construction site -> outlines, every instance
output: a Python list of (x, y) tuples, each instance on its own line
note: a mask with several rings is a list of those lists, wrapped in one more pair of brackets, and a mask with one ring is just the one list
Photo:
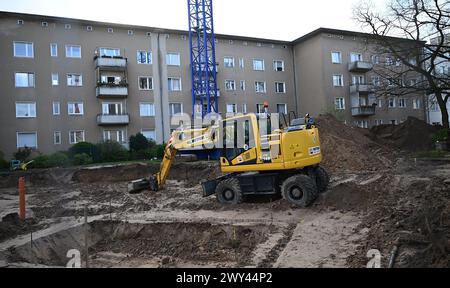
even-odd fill
[[(392, 58), (395, 52), (382, 57), (369, 49), (370, 38), (389, 40), (422, 55), (425, 45), (422, 41), (325, 28), (320, 28), (293, 41), (281, 41), (229, 35), (214, 35), (212, 0), (188, 0), (188, 31), (153, 28), (38, 15), (0, 12), (0, 51), (11, 56), (0, 69), (2, 74), (15, 76), (0, 78), (5, 101), (0, 108), (0, 268), (390, 268), (450, 268), (450, 159), (447, 114), (430, 118), (427, 96), (432, 92), (416, 80), (425, 78), (410, 58), (402, 60)], [(389, 69), (402, 75), (398, 87), (390, 74), (380, 80), (380, 71)], [(379, 96), (383, 80), (390, 90)], [(58, 44), (64, 47), (65, 57), (58, 55)], [(440, 93), (447, 90), (438, 85), (432, 86)], [(66, 76), (60, 85), (58, 72)], [(438, 97), (441, 110), (447, 104)]]
[[(128, 165), (32, 170), (25, 172), (2, 173), (0, 180), (1, 190), (0, 254), (2, 266), (13, 267), (32, 267), (65, 266), (69, 260), (67, 252), (73, 248), (87, 254), (87, 267), (365, 267), (368, 260), (367, 252), (375, 248), (381, 252), (381, 267), (388, 267), (393, 249), (398, 249), (393, 267), (449, 267), (449, 185), (450, 163), (448, 159), (434, 160), (413, 158), (408, 147), (418, 140), (413, 134), (430, 135), (434, 128), (412, 118), (402, 126), (403, 135), (396, 136), (386, 131), (367, 135), (367, 131), (357, 128), (350, 129), (332, 116), (321, 116), (316, 123), (321, 135), (324, 158), (323, 165), (331, 174), (330, 185), (311, 207), (300, 209), (280, 197), (251, 197), (238, 206), (224, 206), (212, 198), (202, 198), (200, 181), (214, 178), (221, 173), (216, 162), (186, 162), (181, 158), (176, 160), (165, 188), (157, 192), (146, 192), (134, 195), (128, 193), (127, 184), (130, 180), (146, 177), (159, 170), (159, 165), (145, 163)], [(23, 222), (18, 219), (17, 181), (23, 175), (27, 182), (27, 219)]]

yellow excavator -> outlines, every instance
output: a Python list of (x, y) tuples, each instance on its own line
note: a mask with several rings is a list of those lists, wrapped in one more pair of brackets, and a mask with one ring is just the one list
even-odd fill
[(319, 132), (311, 118), (296, 118), (291, 121), (272, 130), (270, 116), (267, 120), (261, 119), (261, 115), (251, 114), (245, 114), (218, 121), (218, 123), (204, 128), (180, 128), (172, 133), (172, 137), (167, 144), (159, 172), (146, 179), (137, 180), (129, 183), (129, 193), (136, 193), (146, 190), (158, 191), (164, 186), (178, 151), (197, 149), (209, 149), (214, 148), (221, 150), (220, 165), (223, 176), (202, 183), (204, 197), (215, 194), (218, 201), (223, 204), (235, 205), (241, 203), (247, 195), (262, 195), (281, 194), (284, 199), (299, 207), (306, 207), (312, 204), (319, 194), (326, 190), (329, 180), (327, 172), (319, 165), (322, 160)]

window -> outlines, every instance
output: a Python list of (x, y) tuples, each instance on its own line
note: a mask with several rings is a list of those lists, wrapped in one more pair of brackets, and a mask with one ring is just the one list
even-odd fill
[(69, 143), (72, 144), (76, 144), (81, 142), (85, 142), (85, 131), (81, 130), (79, 131), (70, 131), (69, 134)]
[(101, 84), (108, 84), (119, 85), (123, 79), (119, 76), (101, 75)]
[(284, 82), (275, 82), (275, 92), (278, 93), (286, 93), (286, 86)]
[(141, 133), (149, 140), (151, 140), (155, 141), (156, 139), (156, 135), (155, 130), (151, 129), (142, 129)]
[(377, 103), (378, 101), (377, 106), (378, 108), (382, 108), (382, 101), (383, 103), (382, 99), (378, 99)]
[(388, 107), (390, 108), (394, 108), (396, 107), (396, 103), (395, 98), (391, 97), (388, 99)]
[(386, 57), (385, 60), (385, 66), (389, 66), (393, 65), (393, 61), (392, 57)]
[(50, 53), (51, 57), (57, 57), (58, 55), (58, 50), (57, 45), (56, 43), (52, 43), (51, 45), (50, 43)]
[(360, 128), (364, 128), (366, 129), (368, 128), (368, 124), (369, 124), (367, 120), (358, 120), (360, 121), (356, 121), (356, 126)]
[(53, 139), (54, 145), (60, 145), (61, 143), (61, 132), (59, 131), (55, 131), (54, 134), (54, 141)]
[(265, 60), (255, 59), (253, 61), (253, 70), (256, 71), (263, 71), (265, 70), (264, 61)]
[(436, 99), (432, 99), (434, 100), (430, 100), (430, 111), (433, 112), (439, 112), (440, 110), (440, 108), (438, 104)]
[(274, 71), (280, 72), (284, 71), (284, 61), (280, 60), (275, 60), (274, 63)]
[(123, 115), (122, 103), (111, 103), (105, 102), (103, 103), (102, 104), (102, 114), (105, 115)]
[(120, 49), (116, 48), (100, 48), (100, 57), (117, 57), (121, 55)]
[(377, 55), (373, 55), (372, 54), (371, 59), (372, 64), (379, 64), (379, 56)]
[(153, 81), (152, 77), (141, 77), (143, 76), (139, 77), (139, 89), (142, 90), (153, 90)]
[(379, 119), (375, 119), (377, 120), (374, 120), (376, 126), (383, 125), (383, 120)]
[(405, 108), (407, 107), (407, 103), (405, 98), (399, 98), (398, 101), (398, 107), (401, 108)]
[(244, 69), (245, 65), (244, 58), (240, 58), (239, 61), (239, 67), (242, 69)]
[(372, 76), (372, 84), (377, 87), (380, 86), (381, 82), (380, 81), (380, 77), (378, 76)]
[(265, 82), (261, 82), (257, 81), (256, 83), (255, 81), (255, 89), (256, 93), (266, 93), (266, 84)]
[(241, 91), (245, 91), (246, 89), (246, 84), (245, 80), (241, 80), (240, 83), (240, 87)]
[(80, 74), (67, 74), (67, 86), (82, 86), (82, 75)]
[(120, 143), (125, 143), (126, 141), (126, 135), (124, 130), (104, 130), (103, 133), (103, 137), (104, 141), (114, 141)]
[(233, 68), (235, 66), (234, 59), (233, 57), (224, 57), (224, 67), (229, 68)]
[(183, 108), (182, 103), (169, 103), (169, 112), (170, 116), (178, 115), (183, 113)]
[(92, 26), (88, 26), (87, 25), (86, 30), (90, 32), (93, 31), (93, 27)]
[(59, 77), (58, 73), (52, 73), (51, 78), (52, 76), (52, 86), (58, 86), (59, 84)]
[(396, 84), (396, 82), (394, 78), (388, 78), (387, 81), (388, 86), (395, 86)]
[(37, 133), (35, 132), (18, 132), (17, 135), (17, 148), (25, 148), (23, 147), (32, 148), (37, 148)]
[(235, 81), (233, 80), (225, 80), (225, 89), (228, 91), (235, 91), (236, 89)]
[(287, 104), (277, 104), (277, 113), (282, 114), (287, 114)]
[(339, 52), (333, 51), (332, 53), (331, 51), (332, 63), (335, 64), (341, 64), (342, 62), (342, 57), (341, 52)]
[(413, 101), (413, 109), (415, 109), (416, 110), (421, 108), (421, 103), (420, 99), (416, 98), (414, 98)]
[(24, 24), (24, 20), (17, 20), (17, 25), (23, 25)]
[(36, 116), (36, 102), (16, 102), (16, 118), (35, 118)]
[(71, 115), (83, 115), (84, 113), (83, 106), (83, 102), (69, 102), (68, 105), (68, 114)]
[(114, 31), (114, 29), (112, 28), (108, 28), (107, 31), (109, 33), (113, 33)]
[(153, 103), (140, 103), (140, 117), (154, 117), (155, 115), (155, 107)]
[(34, 56), (34, 44), (31, 42), (13, 42), (14, 50), (14, 57), (29, 58), (33, 58)]
[(266, 111), (265, 110), (264, 104), (256, 104), (256, 110), (258, 114), (262, 114)]
[(227, 104), (227, 113), (233, 114), (237, 113), (236, 104)]
[(362, 54), (358, 53), (351, 53), (350, 57), (351, 62), (363, 61), (363, 59)]
[(181, 91), (181, 79), (179, 78), (168, 78), (168, 90), (171, 91)]
[(247, 113), (247, 104), (245, 103), (243, 104), (242, 105), (242, 113), (245, 114)]
[(65, 24), (65, 28), (66, 30), (70, 30), (71, 28), (71, 24)]
[(166, 61), (167, 65), (174, 66), (179, 66), (181, 65), (180, 54), (172, 53), (168, 53), (166, 56)]
[(65, 46), (66, 52), (66, 58), (81, 58), (81, 46), (77, 45), (67, 45)]
[(398, 120), (390, 120), (391, 124), (393, 125), (397, 125), (398, 124)]
[(35, 85), (34, 77), (34, 73), (21, 72), (17, 72), (16, 74), (15, 72), (15, 87), (22, 88), (30, 87), (34, 87)]
[(361, 85), (365, 84), (365, 77), (362, 75), (353, 75), (352, 78), (352, 84), (355, 85)]
[(60, 115), (60, 102), (56, 102), (55, 100), (52, 105), (53, 115)]
[(402, 63), (400, 59), (397, 58), (395, 62), (395, 64), (397, 67), (401, 66)]
[(140, 64), (152, 64), (152, 52), (150, 51), (137, 51), (137, 63)]
[(342, 97), (338, 97), (336, 98), (335, 99), (335, 109), (338, 110), (345, 110), (345, 99)]
[(333, 75), (333, 86), (337, 87), (341, 87), (345, 86), (343, 84), (343, 75)]

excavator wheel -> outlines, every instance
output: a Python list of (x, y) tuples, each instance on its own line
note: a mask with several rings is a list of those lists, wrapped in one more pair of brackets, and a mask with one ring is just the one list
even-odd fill
[(326, 170), (322, 167), (321, 166), (317, 166), (314, 171), (315, 173), (316, 183), (317, 189), (319, 193), (322, 193), (326, 191), (329, 184), (330, 179), (329, 175)]
[(235, 178), (230, 178), (220, 182), (217, 186), (215, 192), (216, 190), (216, 197), (219, 203), (227, 205), (236, 205), (242, 203), (243, 199), (243, 196), (241, 188), (239, 182), (239, 180)]
[(314, 201), (317, 197), (318, 194), (316, 185), (313, 180), (309, 176), (305, 175), (295, 175), (285, 180), (283, 184), (281, 189), (283, 198), (289, 202), (299, 207), (304, 208), (310, 206)]

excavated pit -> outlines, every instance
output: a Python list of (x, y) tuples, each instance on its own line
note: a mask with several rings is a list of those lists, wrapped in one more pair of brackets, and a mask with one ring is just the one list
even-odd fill
[[(231, 267), (252, 265), (252, 253), (257, 246), (267, 240), (268, 236), (276, 231), (277, 227), (266, 225), (217, 225), (206, 223), (133, 223), (109, 221), (96, 221), (88, 224), (87, 229), (87, 235), (89, 250), (89, 267), (181, 267), (185, 265), (191, 267)], [(81, 252), (84, 267), (85, 247), (85, 227), (82, 225), (69, 229), (40, 238), (34, 241), (8, 250), (6, 257), (9, 263), (16, 263), (62, 267), (66, 266), (69, 260), (67, 254), (69, 250), (76, 249)]]

